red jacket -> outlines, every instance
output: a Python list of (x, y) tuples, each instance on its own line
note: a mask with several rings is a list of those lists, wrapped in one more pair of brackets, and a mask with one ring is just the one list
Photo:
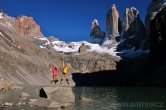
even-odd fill
[(57, 76), (60, 69), (59, 67), (59, 69), (55, 69), (52, 65), (50, 65), (50, 69), (51, 69), (54, 76)]

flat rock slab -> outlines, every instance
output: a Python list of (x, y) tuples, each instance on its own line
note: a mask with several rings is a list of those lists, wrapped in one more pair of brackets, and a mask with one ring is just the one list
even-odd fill
[(35, 105), (45, 107), (49, 107), (60, 108), (62, 106), (60, 104), (54, 101), (48, 100), (50, 99), (40, 98), (42, 99), (38, 99), (32, 104)]

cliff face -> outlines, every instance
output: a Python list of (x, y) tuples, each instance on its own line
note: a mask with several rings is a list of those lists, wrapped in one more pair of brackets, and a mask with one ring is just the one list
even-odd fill
[(151, 56), (155, 57), (154, 58), (153, 60), (158, 60), (165, 59), (164, 55), (165, 55), (163, 50), (165, 50), (166, 46), (165, 47), (165, 43), (166, 27), (165, 29), (166, 16), (165, 11), (166, 13), (166, 0), (152, 0), (152, 1), (148, 8), (148, 13), (146, 17), (146, 31), (147, 29), (146, 34), (149, 36), (147, 36), (149, 40), (150, 48), (151, 52)]
[(23, 36), (29, 38), (39, 37), (43, 37), (43, 34), (41, 33), (40, 26), (34, 21), (32, 17), (25, 16), (21, 16), (17, 18), (11, 17), (6, 14), (3, 12), (1, 12), (2, 16), (1, 18), (1, 22), (0, 23), (3, 25), (5, 25), (12, 30), (13, 30), (19, 34), (21, 36)]
[(145, 28), (141, 20), (140, 19), (138, 10), (135, 8), (133, 7), (129, 9), (127, 7), (124, 18), (122, 22), (122, 29), (121, 40), (122, 40), (124, 41), (120, 44), (118, 49), (120, 50), (133, 48), (134, 47), (136, 49), (143, 48), (145, 37)]
[(165, 57), (166, 55), (164, 51), (166, 48), (166, 42), (165, 38), (166, 34), (166, 0), (152, 0), (152, 1), (148, 8), (148, 12), (146, 18), (146, 35), (147, 39), (146, 39), (148, 43), (148, 48), (149, 46), (150, 50), (149, 60), (146, 66), (145, 73), (143, 82), (141, 83), (142, 85), (144, 84), (148, 85), (165, 86), (166, 82), (166, 74), (165, 76), (166, 68), (166, 59)]
[(88, 73), (101, 71), (108, 70), (116, 70), (116, 68), (117, 64), (116, 64), (120, 59), (121, 58), (111, 56), (107, 54), (102, 53), (104, 54), (102, 54), (93, 52), (87, 52), (89, 53), (85, 53), (78, 56), (79, 55), (74, 55), (66, 57), (65, 60), (71, 64), (73, 69), (77, 71), (75, 72), (82, 73)]
[(119, 24), (118, 26), (119, 18), (119, 14), (116, 8), (115, 4), (113, 4), (112, 8), (108, 11), (106, 19), (106, 33), (110, 40), (111, 39), (115, 39), (115, 37), (119, 36), (119, 32), (118, 28)]
[(157, 14), (160, 10), (161, 12), (161, 10), (165, 5), (164, 4), (166, 1), (166, 0), (152, 0), (152, 1), (148, 7), (147, 10), (147, 14), (145, 18), (145, 27), (146, 41), (146, 46), (145, 44), (146, 48), (149, 48), (150, 46), (150, 41), (149, 43), (150, 39), (150, 22), (153, 18), (154, 20), (154, 18)]
[(40, 30), (40, 26), (34, 21), (32, 17), (22, 16), (20, 17), (18, 17), (16, 23), (15, 21), (14, 27), (18, 33), (19, 33), (23, 36), (32, 37), (43, 37), (43, 36)]

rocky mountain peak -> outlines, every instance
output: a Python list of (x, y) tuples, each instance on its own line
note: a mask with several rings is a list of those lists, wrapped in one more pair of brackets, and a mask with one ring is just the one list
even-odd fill
[(5, 18), (7, 15), (1, 8), (0, 11), (0, 19)]
[[(134, 20), (138, 18), (139, 20), (139, 11), (134, 7), (129, 8), (131, 9), (127, 8), (126, 7), (126, 11), (124, 16), (123, 25), (123, 29), (124, 27), (123, 31), (127, 31), (128, 30), (130, 25), (134, 22)], [(122, 32), (122, 34), (123, 34), (123, 33)]]
[(126, 8), (126, 13), (125, 11), (124, 17), (122, 23), (122, 28), (121, 39), (123, 39), (123, 42), (120, 43), (118, 47), (119, 47), (118, 50), (125, 49), (130, 49), (134, 47), (136, 50), (141, 48), (145, 48), (143, 47), (144, 45), (143, 43), (145, 39), (145, 29), (144, 25), (139, 16), (139, 11), (134, 7), (130, 7), (132, 8)]
[(97, 19), (94, 19), (92, 23), (90, 37), (91, 37), (90, 42), (95, 43), (101, 43), (103, 40), (105, 36), (105, 32), (104, 32), (100, 29), (99, 24)]
[(4, 15), (2, 11), (0, 11), (0, 19), (3, 18)]
[(2, 10), (0, 12), (0, 20), (1, 18), (0, 24), (4, 26), (5, 27), (9, 28), (9, 29), (14, 31), (18, 33), (19, 35), (32, 39), (30, 38), (35, 38), (35, 37), (37, 38), (44, 37), (42, 33), (41, 34), (40, 26), (36, 23), (32, 17), (24, 16), (20, 16), (16, 18), (14, 17), (12, 17), (8, 15)]
[(106, 31), (107, 35), (113, 39), (115, 39), (116, 36), (119, 36), (118, 26), (119, 18), (119, 14), (116, 8), (116, 6), (117, 5), (113, 4), (112, 8), (108, 11), (106, 19)]
[(140, 13), (139, 12), (135, 7), (131, 7), (130, 10), (133, 14), (135, 16), (136, 16)]
[(152, 0), (147, 9), (147, 14), (145, 18), (145, 25), (146, 29), (145, 27), (146, 31), (145, 29), (146, 39), (146, 45), (147, 43), (146, 48), (148, 48), (150, 47), (150, 41), (149, 43), (150, 39), (150, 23), (155, 17), (159, 12), (160, 11), (166, 6), (166, 0)]
[(98, 20), (96, 19), (94, 19), (93, 23), (92, 21), (92, 25), (91, 29), (93, 29), (97, 27), (98, 26), (99, 26)]
[(113, 4), (112, 9), (112, 13), (114, 13), (118, 18), (119, 16), (119, 14), (116, 8), (116, 6), (117, 5)]
[(24, 16), (20, 16), (19, 18), (18, 16), (16, 23), (15, 21), (15, 26), (14, 26), (17, 32), (19, 33), (23, 36), (32, 37), (39, 37), (43, 36), (40, 30), (40, 26), (34, 21), (32, 17)]

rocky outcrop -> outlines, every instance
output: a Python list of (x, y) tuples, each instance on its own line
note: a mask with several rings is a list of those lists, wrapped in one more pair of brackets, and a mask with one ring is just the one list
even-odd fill
[(7, 27), (11, 30), (15, 31), (16, 32), (20, 35), (26, 37), (30, 39), (37, 37), (38, 38), (43, 37), (43, 34), (41, 33), (40, 26), (34, 21), (32, 17), (25, 16), (21, 16), (16, 18), (9, 16), (5, 13), (3, 12), (1, 12), (1, 19), (0, 24), (1, 24)]
[(4, 78), (5, 77), (0, 76), (0, 88), (3, 92), (4, 91), (15, 88), (15, 83), (9, 81)]
[(164, 60), (165, 58), (165, 54), (163, 50), (165, 50), (166, 46), (165, 45), (165, 43), (166, 27), (165, 29), (166, 22), (165, 24), (166, 20), (166, 13), (165, 15), (166, 9), (166, 0), (152, 0), (152, 1), (148, 8), (148, 13), (146, 17), (146, 34), (149, 40), (150, 45), (148, 46), (150, 46), (151, 56), (155, 57), (154, 58), (153, 60), (158, 60), (156, 59), (161, 60), (161, 59)]
[(152, 0), (152, 1), (147, 9), (147, 14), (145, 18), (145, 27), (146, 41), (146, 46), (145, 44), (146, 48), (149, 48), (150, 46), (150, 41), (149, 43), (150, 39), (150, 22), (153, 18), (154, 20), (154, 18), (157, 14), (160, 10), (161, 11), (162, 8), (166, 6), (165, 5), (164, 2), (165, 4), (166, 0)]
[(166, 34), (166, 0), (152, 0), (152, 1), (148, 8), (148, 13), (146, 17), (146, 40), (148, 43), (147, 47), (151, 48), (150, 49), (149, 61), (148, 62), (144, 71), (144, 76), (143, 80), (140, 85), (153, 86), (166, 86), (166, 74), (165, 76), (166, 70), (166, 59), (165, 57), (166, 55), (164, 51), (166, 48), (166, 42), (165, 38)]
[[(123, 23), (123, 32), (128, 31), (134, 21), (134, 20), (139, 19), (140, 21), (139, 14), (139, 13), (137, 9), (133, 7), (129, 8), (131, 9), (127, 8), (126, 9), (126, 10)], [(135, 25), (134, 24), (133, 29), (134, 27), (135, 26), (135, 30), (136, 29), (137, 29), (136, 25)]]
[(119, 50), (128, 49), (135, 47), (135, 49), (144, 48), (141, 46), (145, 45), (143, 44), (145, 39), (145, 28), (141, 20), (140, 19), (138, 10), (135, 8), (133, 7), (129, 9), (127, 7), (126, 10), (125, 14), (122, 24), (122, 32), (121, 36), (123, 37), (120, 39), (124, 41), (120, 43), (118, 47)]
[(16, 22), (15, 23), (14, 27), (18, 33), (22, 35), (22, 36), (33, 37), (43, 37), (43, 36), (40, 30), (40, 26), (34, 21), (32, 17), (25, 16), (22, 16), (18, 17)]
[(98, 20), (95, 19), (92, 23), (90, 36), (91, 40), (90, 38), (90, 42), (95, 43), (100, 43), (98, 44), (102, 43), (103, 40), (105, 36), (105, 32), (101, 31), (101, 30), (99, 26)]
[(53, 36), (50, 36), (46, 38), (51, 42), (55, 41), (59, 41), (59, 39)]
[(78, 52), (81, 54), (89, 52), (88, 51), (89, 48), (90, 50), (90, 46), (86, 45), (83, 43), (79, 48)]
[[(39, 95), (43, 98), (40, 98), (38, 99), (31, 104), (36, 105), (44, 107), (51, 107), (58, 108), (65, 107), (71, 105), (73, 105), (75, 102), (75, 96), (73, 92), (71, 87), (43, 87), (45, 88), (41, 88), (39, 92), (40, 92)], [(42, 97), (43, 95), (44, 93), (44, 97)]]
[(109, 39), (115, 39), (115, 37), (119, 36), (119, 32), (118, 28), (119, 24), (118, 26), (119, 18), (119, 14), (116, 8), (115, 4), (113, 4), (112, 8), (108, 11), (106, 19), (106, 33), (108, 38), (109, 36)]
[(88, 73), (100, 71), (105, 70), (116, 70), (116, 66), (117, 66), (116, 62), (117, 62), (121, 59), (117, 57), (114, 57), (108, 54), (104, 54), (103, 52), (103, 54), (94, 52), (89, 52), (85, 54), (81, 54), (78, 56), (79, 55), (74, 55), (66, 57), (64, 60), (68, 62), (73, 66), (71, 67), (77, 71), (75, 72), (82, 73)]

